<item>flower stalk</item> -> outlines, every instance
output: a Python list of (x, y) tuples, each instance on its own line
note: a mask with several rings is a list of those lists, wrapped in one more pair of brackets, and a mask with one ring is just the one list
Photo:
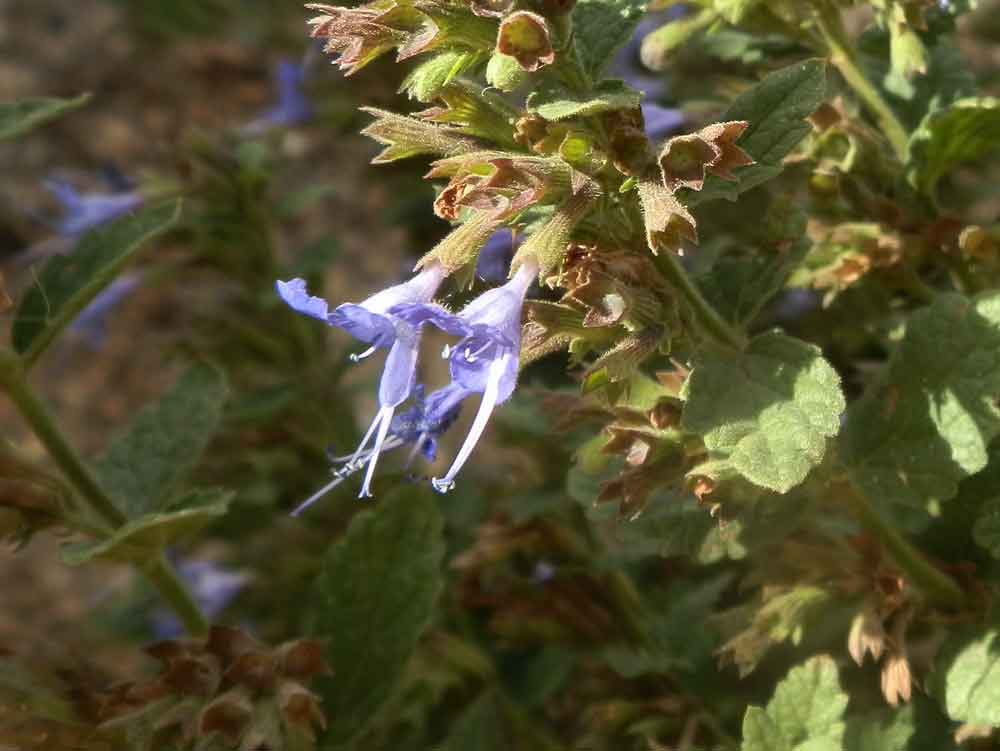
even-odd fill
[(845, 500), (862, 526), (883, 544), (902, 571), (934, 605), (951, 609), (960, 609), (968, 603), (965, 593), (953, 579), (929, 562), (923, 554), (892, 526), (885, 521), (872, 505), (868, 497), (852, 482), (845, 480), (837, 485), (838, 496)]
[[(27, 382), (23, 362), (15, 353), (5, 348), (0, 350), (0, 386), (9, 396), (14, 405), (94, 517), (101, 522), (102, 531), (108, 535), (126, 523), (127, 519), (101, 487), (92, 472), (58, 427), (49, 410)], [(197, 636), (207, 634), (209, 625), (192, 597), (166, 559), (162, 557), (140, 569), (177, 615), (191, 634)]]

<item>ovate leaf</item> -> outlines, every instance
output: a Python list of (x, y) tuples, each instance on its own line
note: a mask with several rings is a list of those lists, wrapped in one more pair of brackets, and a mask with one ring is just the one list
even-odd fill
[(171, 390), (156, 403), (145, 408), (139, 413), (126, 433), (114, 441), (95, 467), (99, 481), (129, 518), (136, 518), (148, 513), (161, 510), (178, 483), (195, 467), (218, 425), (227, 393), (225, 376), (217, 369), (207, 365), (197, 365), (185, 373)]
[(62, 560), (70, 565), (79, 565), (96, 560), (142, 564), (154, 559), (167, 547), (182, 537), (191, 535), (227, 512), (231, 492), (216, 489), (193, 492), (169, 509), (161, 513), (151, 513), (131, 520), (117, 530), (109, 537), (97, 542), (80, 543), (65, 545), (61, 551)]
[(727, 459), (737, 472), (754, 484), (783, 493), (802, 482), (812, 467), (823, 461), (827, 438), (836, 434), (845, 403), (837, 373), (822, 356), (818, 348), (775, 332), (756, 337), (744, 352), (717, 349), (705, 352), (690, 375), (686, 387), (687, 398), (683, 414), (684, 428), (701, 436), (712, 455)]
[(919, 189), (929, 195), (933, 195), (937, 182), (950, 171), (961, 164), (986, 157), (1000, 150), (1000, 99), (989, 97), (960, 99), (944, 109), (939, 109), (927, 115), (911, 139), (909, 173), (911, 182)]
[(855, 482), (872, 498), (917, 509), (926, 508), (931, 501), (948, 501), (956, 495), (959, 481), (983, 469), (988, 461), (988, 443), (1000, 433), (1000, 409), (996, 400), (1000, 392), (1000, 292), (991, 292), (972, 299), (946, 294), (910, 317), (905, 335), (882, 378), (849, 410), (842, 438), (842, 452), (851, 469)]
[(548, 120), (556, 121), (571, 118), (589, 116), (620, 109), (634, 109), (640, 105), (642, 93), (627, 86), (624, 82), (616, 80), (603, 81), (593, 92), (578, 94), (556, 86), (544, 88), (530, 95), (527, 101), (527, 109)]
[(372, 508), (354, 516), (344, 539), (331, 546), (315, 591), (317, 635), (327, 640), (327, 658), (336, 675), (320, 685), (325, 713), (334, 719), (327, 737), (332, 745), (344, 744), (362, 731), (396, 685), (416, 643), (430, 621), (442, 583), (441, 565), (444, 549), (441, 518), (435, 499), (426, 490), (402, 486)]
[(955, 721), (975, 725), (1000, 726), (1000, 634), (995, 628), (982, 632), (965, 632), (957, 634), (942, 649), (936, 660), (930, 684), (930, 693), (941, 702), (948, 716)]
[(720, 198), (734, 200), (742, 193), (780, 174), (783, 160), (810, 131), (810, 125), (805, 120), (824, 101), (826, 94), (826, 66), (824, 61), (813, 59), (781, 69), (767, 76), (756, 86), (740, 95), (720, 119), (724, 121), (740, 120), (749, 122), (749, 126), (737, 144), (757, 162), (735, 172), (736, 181), (726, 181), (711, 175), (700, 192), (686, 194), (682, 202), (689, 206)]
[(879, 711), (860, 717), (852, 718), (848, 721), (844, 747), (846, 751), (907, 751), (912, 737), (916, 730), (913, 704), (909, 704), (895, 711)]
[(843, 716), (849, 698), (840, 686), (835, 663), (828, 656), (818, 656), (796, 667), (779, 683), (765, 711), (755, 706), (748, 708), (744, 721), (742, 751), (841, 751), (845, 727)]
[(0, 141), (9, 140), (20, 136), (85, 105), (92, 95), (84, 94), (71, 99), (65, 99), (45, 97), (27, 98), (9, 102), (0, 102)]
[(646, 11), (646, 0), (579, 0), (574, 9), (572, 17), (577, 49), (585, 68), (593, 78), (598, 79), (603, 68), (613, 60), (615, 51), (629, 40), (635, 27)]
[(149, 208), (137, 214), (127, 216), (87, 234), (70, 254), (54, 256), (45, 266), (19, 305), (12, 329), (12, 345), (30, 363), (34, 362), (56, 337), (122, 270), (143, 244), (170, 228), (178, 220), (181, 202), (175, 201)]

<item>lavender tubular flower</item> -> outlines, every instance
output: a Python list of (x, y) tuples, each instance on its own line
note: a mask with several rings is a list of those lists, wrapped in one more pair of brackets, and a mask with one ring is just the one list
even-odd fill
[(345, 330), (355, 338), (370, 345), (369, 349), (351, 358), (356, 361), (371, 355), (378, 349), (389, 349), (379, 388), (380, 409), (348, 465), (355, 465), (375, 437), (372, 452), (368, 461), (368, 469), (359, 497), (370, 497), (370, 487), (377, 459), (388, 437), (395, 409), (409, 397), (413, 389), (420, 338), (419, 326), (414, 326), (391, 313), (390, 309), (400, 305), (426, 303), (433, 297), (446, 273), (440, 264), (431, 264), (409, 281), (379, 292), (359, 304), (342, 304), (330, 313), (327, 301), (307, 294), (305, 280), (277, 281), (276, 286), (279, 296), (296, 311)]
[(488, 282), (500, 282), (506, 279), (507, 273), (515, 251), (515, 245), (511, 230), (507, 228), (501, 228), (493, 233), (480, 251), (477, 261), (476, 270), (476, 275), (481, 279)]
[(107, 328), (107, 319), (117, 306), (133, 293), (141, 284), (143, 277), (142, 272), (129, 272), (118, 277), (92, 300), (71, 323), (69, 330), (78, 335), (93, 349), (99, 349), (103, 344)]
[(139, 207), (143, 201), (142, 196), (133, 191), (117, 193), (92, 193), (82, 194), (65, 181), (51, 179), (44, 182), (45, 186), (62, 206), (64, 214), (54, 225), (58, 233), (67, 237), (76, 237), (99, 225), (106, 223)]
[(483, 293), (458, 314), (452, 314), (436, 306), (424, 304), (398, 306), (391, 311), (414, 326), (429, 323), (448, 333), (462, 338), (455, 346), (446, 348), (445, 353), (449, 360), (452, 383), (469, 393), (482, 393), (482, 402), (466, 438), (445, 477), (433, 479), (434, 488), (440, 492), (446, 492), (454, 486), (454, 479), (478, 442), (495, 407), (508, 399), (515, 389), (518, 374), (521, 324), (521, 312), (527, 290), (538, 275), (539, 265), (532, 257), (521, 265), (511, 280), (501, 287)]
[(646, 102), (640, 105), (645, 125), (645, 132), (650, 141), (660, 141), (680, 129), (685, 123), (685, 117), (683, 111), (675, 108), (668, 108), (655, 104)]

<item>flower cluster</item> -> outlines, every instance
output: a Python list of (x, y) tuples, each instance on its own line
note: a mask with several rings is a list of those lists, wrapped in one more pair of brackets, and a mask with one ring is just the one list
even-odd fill
[[(482, 401), (469, 433), (446, 476), (432, 480), (435, 488), (443, 493), (452, 487), (456, 476), (480, 438), (495, 407), (508, 399), (515, 389), (518, 373), (522, 306), (528, 289), (538, 273), (538, 263), (528, 258), (505, 285), (485, 292), (457, 314), (431, 302), (447, 274), (444, 266), (436, 262), (429, 263), (409, 281), (381, 291), (358, 304), (344, 303), (332, 310), (324, 299), (309, 295), (304, 280), (277, 281), (278, 294), (293, 310), (344, 330), (370, 347), (351, 359), (358, 361), (384, 348), (388, 351), (378, 391), (379, 410), (353, 455), (339, 458), (343, 462), (332, 482), (299, 507), (298, 512), (363, 466), (367, 468), (359, 497), (369, 497), (377, 461), (382, 452), (412, 444), (411, 459), (420, 451), (431, 460), (436, 454), (436, 440), (454, 421), (461, 403), (472, 394), (482, 394)], [(444, 356), (450, 361), (451, 383), (424, 398), (424, 389), (415, 382), (422, 329), (426, 323), (460, 339), (458, 343), (445, 349)], [(409, 400), (413, 405), (397, 415), (398, 408)]]

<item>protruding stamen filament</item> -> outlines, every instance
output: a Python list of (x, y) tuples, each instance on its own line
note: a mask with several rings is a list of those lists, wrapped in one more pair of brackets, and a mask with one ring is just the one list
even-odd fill
[(380, 409), (373, 424), (379, 426), (378, 433), (372, 450), (369, 455), (367, 472), (358, 498), (371, 497), (370, 486), (373, 478), (378, 456), (384, 445), (392, 419), (394, 407), (388, 406)]
[(501, 357), (490, 365), (481, 404), (464, 442), (446, 475), (442, 478), (433, 478), (432, 483), (436, 491), (445, 493), (454, 487), (454, 479), (470, 455), (485, 429), (499, 396), (499, 384), (505, 368), (507, 357)]
[(346, 479), (352, 472), (344, 472), (345, 467), (340, 470), (336, 473), (332, 481), (317, 491), (293, 510), (290, 515), (294, 517), (298, 516), (310, 506), (331, 491)]
[(353, 362), (357, 363), (373, 354), (377, 351), (377, 347), (373, 346), (360, 353), (353, 353), (349, 355), (349, 359)]

